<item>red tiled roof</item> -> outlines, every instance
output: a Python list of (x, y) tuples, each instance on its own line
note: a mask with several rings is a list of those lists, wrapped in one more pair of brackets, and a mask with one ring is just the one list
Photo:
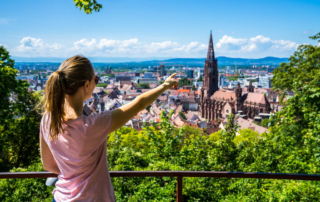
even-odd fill
[(260, 134), (266, 132), (267, 132), (267, 128), (265, 128), (256, 124), (254, 124), (254, 123), (244, 119), (240, 117), (238, 119), (237, 117), (237, 122), (240, 127), (240, 129), (246, 129), (248, 128), (259, 133)]
[(183, 107), (182, 105), (179, 105), (174, 111), (175, 114), (178, 114), (179, 111), (182, 111)]
[(206, 130), (205, 131), (209, 134), (211, 134), (219, 131), (221, 129), (218, 127), (214, 128), (206, 128)]
[(166, 102), (168, 99), (168, 97), (166, 96), (159, 96), (158, 99), (162, 102)]
[(188, 93), (189, 94), (190, 93), (190, 89), (178, 89), (177, 92), (184, 93)]
[(262, 104), (266, 104), (266, 99), (264, 94), (255, 93), (251, 93), (249, 92), (247, 97), (245, 101), (250, 102)]
[(196, 103), (195, 99), (192, 97), (180, 97), (179, 95), (178, 99), (180, 99), (182, 103), (188, 102), (191, 103)]
[(132, 82), (130, 81), (120, 81), (120, 85), (122, 86), (126, 84), (130, 86), (132, 86)]
[(231, 97), (234, 101), (235, 99), (235, 93), (233, 92), (228, 92), (216, 91), (210, 98), (210, 99), (214, 99), (219, 100), (224, 98), (224, 100), (228, 100), (227, 99), (231, 100)]

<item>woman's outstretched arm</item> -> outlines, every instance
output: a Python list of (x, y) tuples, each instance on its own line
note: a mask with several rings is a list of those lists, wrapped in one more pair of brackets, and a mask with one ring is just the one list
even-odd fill
[(167, 78), (165, 82), (157, 87), (138, 96), (131, 102), (116, 109), (112, 111), (113, 120), (112, 123), (111, 128), (109, 133), (110, 133), (118, 129), (124, 125), (131, 119), (139, 112), (146, 108), (154, 102), (164, 91), (173, 87), (177, 88), (178, 84), (174, 79), (173, 79), (176, 74), (172, 74), (171, 76)]

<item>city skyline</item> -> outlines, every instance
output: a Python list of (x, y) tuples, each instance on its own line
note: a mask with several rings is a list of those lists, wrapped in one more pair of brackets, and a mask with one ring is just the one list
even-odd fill
[(289, 5), (286, 1), (256, 2), (249, 2), (243, 3), (234, 1), (220, 2), (204, 1), (196, 4), (178, 1), (174, 2), (164, 1), (160, 2), (138, 1), (116, 1), (100, 2), (103, 6), (100, 12), (87, 15), (74, 6), (73, 2), (62, 1), (46, 2), (36, 0), (31, 2), (19, 1), (20, 6), (16, 7), (14, 2), (7, 2), (7, 6), (0, 8), (0, 37), (0, 45), (4, 45), (10, 52), (11, 56), (22, 57), (70, 57), (76, 54), (82, 54), (89, 57), (113, 57), (146, 58), (154, 57), (175, 58), (180, 57), (201, 58), (206, 54), (209, 34), (212, 29), (214, 48), (217, 56), (248, 58), (261, 58), (270, 56), (277, 57), (289, 57), (296, 49), (298, 45), (306, 43), (315, 44), (307, 37), (317, 33), (320, 29), (313, 24), (314, 19), (320, 18), (318, 11), (320, 3), (315, 1), (291, 1)]

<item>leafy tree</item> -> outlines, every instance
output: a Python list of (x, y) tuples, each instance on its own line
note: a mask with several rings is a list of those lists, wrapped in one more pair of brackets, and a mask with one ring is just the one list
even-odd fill
[(99, 83), (95, 86), (98, 87), (103, 87), (104, 88), (108, 86), (108, 84), (104, 83)]
[(217, 131), (217, 132), (210, 134), (209, 139), (211, 141), (216, 142), (220, 140), (221, 139), (221, 135), (220, 131)]
[(104, 76), (113, 77), (116, 75), (112, 74), (99, 74), (100, 77)]
[(260, 124), (260, 125), (264, 127), (268, 127), (268, 125), (270, 121), (269, 119), (263, 119)]
[(196, 88), (193, 84), (192, 89), (192, 90), (196, 90)]
[(15, 79), (19, 70), (14, 69), (14, 62), (11, 58), (7, 50), (2, 46), (0, 48), (0, 127), (0, 171), (7, 171), (13, 167), (27, 166), (39, 158), (39, 153), (38, 149), (39, 145), (39, 125), (41, 117), (34, 109), (39, 100), (41, 94), (37, 93), (29, 92), (28, 89), (29, 84), (25, 81)]
[(192, 85), (192, 82), (186, 78), (183, 78), (178, 81), (178, 85), (181, 87), (185, 85)]
[[(51, 202), (52, 200), (52, 191), (54, 187), (49, 187), (45, 185), (46, 179), (44, 178), (22, 178), (18, 179), (0, 179), (0, 201), (12, 202), (21, 201), (33, 201), (44, 202), (42, 201)], [(27, 172), (44, 171), (42, 164), (39, 158), (39, 161), (31, 165), (26, 168), (15, 168), (9, 171), (11, 172)]]
[(236, 81), (240, 78), (242, 77), (239, 76), (227, 76), (228, 80), (231, 81)]
[(85, 14), (91, 14), (94, 9), (95, 12), (99, 12), (102, 7), (102, 5), (96, 2), (98, 1), (94, 0), (74, 0), (75, 6), (81, 10), (83, 9)]
[(186, 116), (183, 112), (179, 111), (179, 115), (184, 119), (186, 120)]
[(259, 133), (256, 132), (248, 128), (249, 129), (242, 129), (238, 131), (239, 135), (238, 135), (234, 138), (233, 142), (238, 145), (241, 141), (242, 142), (248, 141), (253, 142), (251, 141), (259, 136)]
[[(287, 63), (281, 63), (279, 67), (274, 70), (274, 75), (272, 82), (274, 89), (281, 91), (280, 95), (282, 99), (288, 90), (292, 90), (294, 93), (293, 97), (285, 101), (283, 109), (273, 117), (273, 123), (270, 129), (271, 135), (277, 137), (277, 146), (267, 151), (274, 153), (281, 153), (283, 160), (278, 164), (282, 166), (268, 168), (271, 171), (283, 171), (297, 173), (319, 173), (318, 166), (317, 154), (320, 153), (320, 149), (318, 144), (320, 124), (319, 125), (320, 104), (319, 100), (320, 96), (320, 47), (312, 45), (300, 45), (295, 53), (289, 59)], [(316, 35), (309, 38), (317, 40), (320, 42), (320, 32)]]
[(213, 166), (213, 170), (228, 170), (230, 171), (237, 170), (237, 166), (234, 162), (236, 161), (237, 151), (235, 143), (233, 141), (236, 135), (236, 133), (239, 127), (234, 121), (235, 117), (232, 113), (228, 116), (228, 121), (226, 126), (224, 130), (219, 131), (220, 133), (220, 138), (219, 140), (211, 151), (209, 156), (212, 156), (212, 160), (210, 162), (211, 166)]
[(137, 86), (137, 88), (149, 89), (150, 88), (149, 83), (139, 83)]

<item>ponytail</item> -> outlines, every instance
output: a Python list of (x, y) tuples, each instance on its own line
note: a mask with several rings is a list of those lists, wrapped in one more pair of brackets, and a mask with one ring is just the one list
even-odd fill
[(63, 118), (65, 115), (64, 107), (65, 101), (65, 89), (63, 81), (64, 73), (58, 70), (59, 71), (54, 72), (49, 78), (47, 82), (45, 92), (46, 92), (47, 102), (47, 110), (51, 112), (50, 115), (50, 124), (49, 129), (50, 139), (54, 139), (60, 132), (64, 132), (64, 130), (62, 126), (62, 122)]
[(62, 125), (64, 120), (65, 115), (65, 103), (66, 99), (65, 94), (73, 95), (77, 92), (80, 87), (84, 85), (86, 81), (90, 81), (94, 75), (94, 71), (93, 67), (91, 63), (87, 58), (77, 55), (71, 58), (70, 58), (65, 61), (60, 65), (59, 70), (51, 74), (46, 84), (44, 95), (42, 108), (44, 112), (43, 115), (48, 115), (50, 140), (52, 140), (57, 137), (59, 133), (63, 133), (64, 129)]

